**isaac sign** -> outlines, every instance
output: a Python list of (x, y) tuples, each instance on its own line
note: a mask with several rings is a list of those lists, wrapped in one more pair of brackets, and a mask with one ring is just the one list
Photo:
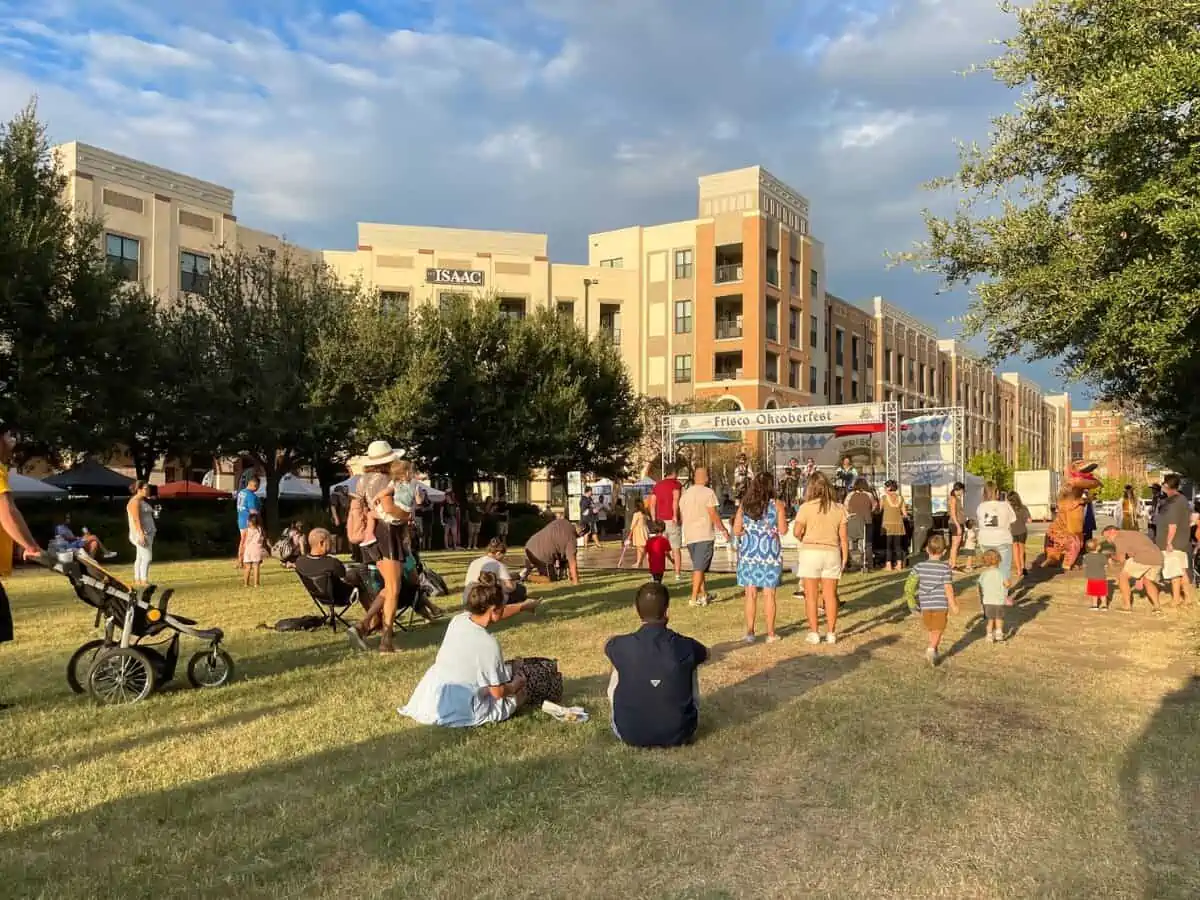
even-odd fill
[(770, 431), (796, 429), (826, 429), (841, 425), (881, 423), (884, 417), (881, 404), (851, 404), (834, 406), (755, 410), (736, 412), (670, 416), (670, 428), (675, 435), (714, 431)]
[(463, 269), (429, 268), (426, 271), (426, 282), (430, 284), (453, 286), (478, 287), (484, 286), (484, 271)]

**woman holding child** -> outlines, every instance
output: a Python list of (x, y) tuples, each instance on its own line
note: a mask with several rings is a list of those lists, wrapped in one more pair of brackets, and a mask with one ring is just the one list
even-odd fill
[(745, 643), (754, 643), (758, 590), (763, 590), (768, 644), (780, 640), (775, 631), (777, 590), (781, 582), (783, 565), (780, 533), (787, 529), (786, 512), (783, 502), (776, 497), (772, 476), (768, 473), (761, 473), (750, 480), (733, 522), (733, 534), (739, 538), (737, 561), (738, 584), (745, 588), (745, 610), (746, 632), (743, 639)]

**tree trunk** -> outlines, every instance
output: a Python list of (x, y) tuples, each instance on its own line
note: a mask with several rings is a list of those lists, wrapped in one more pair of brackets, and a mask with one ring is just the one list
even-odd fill
[(279, 513), (279, 494), (280, 482), (283, 474), (272, 460), (270, 465), (266, 465), (264, 460), (264, 472), (266, 480), (266, 495), (264, 509), (264, 532), (268, 535), (272, 533), (271, 528), (276, 527), (280, 520)]

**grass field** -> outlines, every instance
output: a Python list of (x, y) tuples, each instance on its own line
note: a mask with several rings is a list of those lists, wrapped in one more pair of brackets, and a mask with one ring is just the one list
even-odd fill
[[(539, 713), (473, 731), (420, 728), (395, 714), (434, 655), (444, 624), (402, 635), (395, 658), (351, 654), (341, 634), (277, 634), (254, 626), (309, 611), (294, 577), (269, 564), (261, 592), (240, 587), (228, 561), (157, 566), (155, 580), (176, 589), (175, 611), (224, 628), (239, 669), (234, 684), (211, 691), (175, 686), (132, 708), (101, 709), (69, 692), (62, 673), (69, 654), (92, 634), (92, 617), (59, 577), (21, 574), (7, 584), (17, 619), (17, 642), (0, 647), (0, 694), (19, 705), (0, 715), (0, 896), (7, 898), (309, 897), (702, 898), (749, 897), (1200, 897), (1200, 690), (1195, 613), (1094, 614), (1083, 609), (1081, 582), (1065, 579), (1034, 587), (1014, 616), (1019, 631), (1009, 644), (992, 647), (966, 628), (979, 608), (972, 592), (950, 629), (951, 656), (936, 670), (924, 665), (921, 627), (898, 602), (899, 581), (883, 575), (849, 577), (842, 643), (814, 648), (803, 643), (797, 602), (782, 600), (783, 642), (741, 646), (741, 602), (728, 576), (716, 581), (727, 601), (699, 611), (677, 602), (671, 624), (716, 648), (716, 660), (702, 672), (702, 731), (695, 746), (670, 752), (637, 751), (617, 745), (607, 727), (604, 639), (636, 625), (629, 604), (638, 576), (587, 573), (581, 588), (542, 588), (543, 608), (497, 629), (506, 654), (556, 656), (567, 678), (567, 698), (593, 712), (587, 725), (562, 725)], [(429, 558), (453, 585), (461, 585), (465, 555)]]

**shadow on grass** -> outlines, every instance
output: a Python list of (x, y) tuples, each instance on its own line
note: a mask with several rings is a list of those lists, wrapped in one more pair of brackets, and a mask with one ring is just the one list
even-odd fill
[(1144, 896), (1158, 898), (1192, 898), (1200, 896), (1200, 856), (1197, 852), (1197, 835), (1200, 831), (1200, 676), (1193, 675), (1185, 686), (1165, 697), (1147, 726), (1128, 752), (1119, 775), (1121, 793), (1130, 832), (1131, 848), (1138, 853), (1145, 868)]

